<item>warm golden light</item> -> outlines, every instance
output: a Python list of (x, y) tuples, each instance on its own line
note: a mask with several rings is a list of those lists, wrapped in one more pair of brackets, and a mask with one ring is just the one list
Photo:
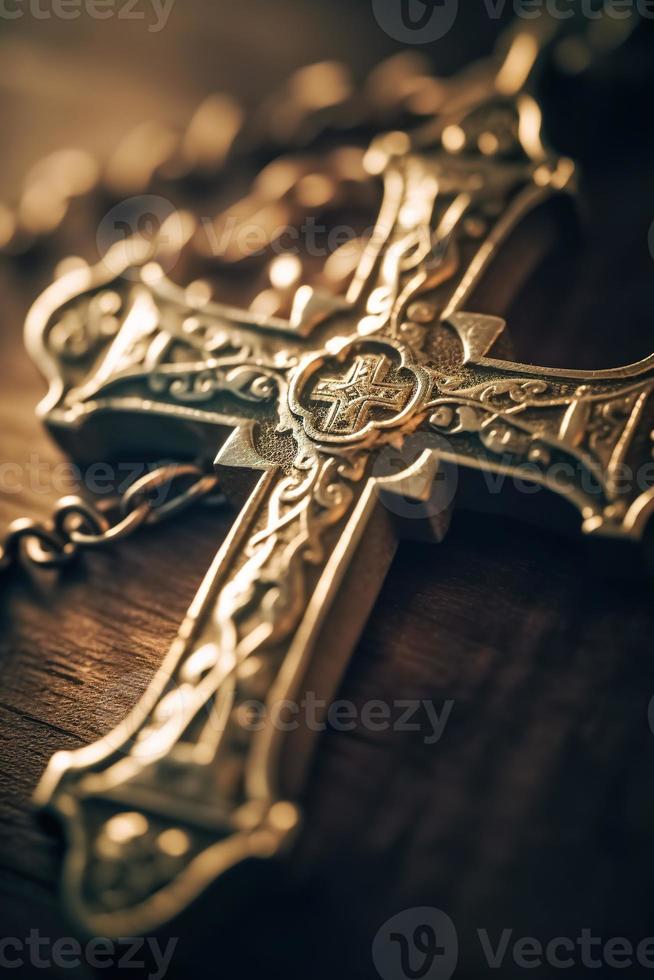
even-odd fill
[(503, 96), (518, 93), (525, 83), (532, 69), (538, 54), (538, 45), (535, 37), (527, 33), (522, 33), (515, 37), (502, 67), (496, 78), (496, 88)]
[(300, 277), (302, 270), (302, 266), (298, 257), (290, 254), (285, 254), (276, 257), (271, 264), (269, 274), (271, 283), (276, 289), (283, 290), (289, 289)]
[(464, 148), (466, 141), (465, 133), (461, 127), (457, 125), (449, 125), (443, 130), (442, 137), (442, 143), (444, 148), (451, 153), (458, 153)]

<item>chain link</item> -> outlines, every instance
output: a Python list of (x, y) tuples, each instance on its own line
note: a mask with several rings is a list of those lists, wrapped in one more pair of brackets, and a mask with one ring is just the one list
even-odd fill
[[(0, 203), (0, 254), (23, 255), (43, 238), (56, 235), (74, 198), (97, 198), (103, 200), (180, 186), (202, 177), (210, 188), (231, 169), (240, 172), (245, 158), (266, 163), (249, 197), (239, 203), (239, 208), (260, 215), (267, 206), (274, 225), (281, 226), (301, 217), (303, 202), (296, 200), (298, 186), (309, 197), (304, 206), (315, 209), (317, 190), (324, 191), (326, 173), (335, 189), (328, 199), (343, 204), (341, 190), (353, 184), (365, 188), (367, 177), (351, 147), (316, 158), (324, 132), (337, 131), (344, 135), (397, 127), (410, 128), (437, 114), (447, 104), (448, 80), (433, 78), (427, 58), (406, 52), (394, 55), (373, 70), (358, 96), (346, 66), (328, 61), (300, 69), (249, 122), (241, 107), (223, 93), (209, 96), (196, 111), (184, 134), (173, 134), (163, 128), (141, 127), (129, 134), (103, 168), (84, 150), (61, 150), (42, 160), (28, 176), (16, 213)], [(94, 505), (75, 495), (59, 499), (49, 522), (22, 518), (12, 522), (0, 546), (0, 573), (23, 559), (37, 566), (58, 567), (69, 564), (81, 550), (99, 547), (132, 535), (139, 527), (164, 521), (217, 490), (217, 479), (197, 464), (166, 464), (137, 480), (120, 498)], [(61, 207), (48, 210), (49, 219), (28, 234), (21, 226), (23, 212), (33, 214), (29, 207), (32, 182), (48, 188)], [(548, 40), (592, 44), (594, 19), (585, 31), (559, 32), (561, 24), (545, 24), (540, 46), (546, 49)], [(584, 64), (625, 40), (635, 23), (603, 33)], [(325, 272), (329, 280), (349, 273), (337, 251)], [(264, 292), (258, 299), (269, 304), (274, 298), (276, 313), (284, 300), (282, 287)], [(220, 255), (224, 263), (236, 265), (244, 256)], [(166, 485), (180, 489), (163, 501), (161, 491)], [(226, 212), (215, 217), (216, 228), (231, 216)], [(490, 58), (487, 67), (492, 78), (498, 66)], [(283, 222), (273, 205), (287, 207)], [(321, 93), (314, 106), (306, 91)]]
[(218, 478), (198, 464), (180, 463), (161, 466), (136, 480), (121, 496), (93, 504), (76, 495), (65, 496), (56, 503), (51, 519), (46, 522), (23, 518), (13, 521), (0, 545), (0, 572), (13, 567), (22, 559), (36, 566), (54, 568), (70, 564), (82, 550), (98, 548), (130, 536), (143, 526), (157, 524), (174, 516), (200, 500), (210, 503), (224, 503), (224, 497), (217, 492)]
[[(322, 136), (338, 132), (345, 138), (397, 128), (411, 128), (429, 120), (447, 105), (451, 80), (434, 77), (428, 57), (407, 51), (394, 55), (377, 65), (358, 89), (347, 66), (332, 60), (302, 67), (268, 97), (260, 111), (249, 115), (232, 97), (220, 92), (212, 93), (201, 102), (183, 130), (177, 131), (157, 123), (142, 124), (125, 134), (104, 164), (83, 149), (61, 149), (41, 159), (26, 175), (15, 207), (0, 202), (0, 254), (18, 257), (30, 254), (43, 240), (55, 238), (65, 224), (74, 201), (94, 201), (106, 207), (131, 196), (152, 193), (169, 193), (200, 186), (210, 191), (230, 175), (240, 177), (248, 161), (284, 163), (283, 154), (323, 153)], [(583, 17), (577, 12), (571, 21), (544, 13), (533, 21), (520, 21), (501, 38), (495, 54), (486, 63), (490, 71), (513, 31), (529, 25), (541, 49), (539, 61), (550, 60), (567, 74), (583, 71), (612, 49), (619, 47), (634, 29), (639, 18)], [(270, 205), (283, 203), (275, 192), (266, 202), (274, 228), (285, 225)], [(51, 204), (43, 209), (44, 196)], [(230, 254), (219, 256), (229, 263)]]

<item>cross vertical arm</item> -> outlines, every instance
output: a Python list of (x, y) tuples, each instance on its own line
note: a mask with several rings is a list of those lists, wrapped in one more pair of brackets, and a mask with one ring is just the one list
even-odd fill
[[(369, 452), (338, 451), (302, 457), (292, 468), (267, 467), (212, 566), (165, 661), (142, 700), (123, 724), (95, 745), (54, 757), (38, 790), (38, 803), (56, 811), (71, 829), (71, 848), (67, 856), (66, 891), (69, 907), (84, 927), (101, 935), (150, 930), (176, 914), (225, 871), (250, 857), (269, 858), (283, 851), (302, 822), (299, 804), (317, 730), (301, 714), (306, 693), (327, 704), (334, 692), (396, 549), (396, 533), (389, 514), (379, 503)], [(220, 460), (237, 462), (244, 443), (253, 451), (247, 432), (239, 432), (224, 449)]]

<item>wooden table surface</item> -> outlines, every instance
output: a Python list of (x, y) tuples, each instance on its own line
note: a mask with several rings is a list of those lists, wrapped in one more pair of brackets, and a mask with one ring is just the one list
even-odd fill
[[(450, 915), (460, 936), (459, 978), (483, 977), (477, 929), (487, 929), (495, 943), (505, 929), (546, 942), (554, 936), (577, 937), (585, 926), (604, 939), (625, 935), (637, 941), (654, 933), (651, 880), (654, 869), (654, 739), (647, 717), (654, 686), (652, 580), (620, 580), (599, 572), (581, 542), (511, 519), (459, 510), (443, 546), (402, 545), (339, 693), (359, 706), (372, 699), (413, 698), (454, 705), (441, 741), (430, 746), (419, 733), (327, 732), (322, 738), (304, 804), (308, 821), (290, 862), (297, 880), (281, 902), (262, 887), (253, 889), (246, 911), (212, 922), (212, 976), (372, 977), (371, 941), (384, 921), (402, 909), (433, 905)], [(177, 521), (87, 558), (62, 576), (22, 574), (3, 580), (0, 598), (0, 933), (5, 936), (70, 935), (56, 896), (61, 844), (54, 829), (40, 824), (29, 802), (34, 786), (53, 751), (85, 745), (108, 731), (137, 699), (158, 664), (234, 515), (199, 509)], [(298, 64), (337, 54), (360, 72), (392, 48), (388, 40), (372, 30), (367, 6), (283, 2), (210, 4), (176, 5), (167, 29), (152, 37), (137, 24), (108, 23), (99, 34), (83, 23), (11, 23), (0, 37), (0, 94), (5, 152), (0, 165), (10, 197), (18, 176), (38, 155), (71, 141), (103, 152), (129, 124), (149, 116), (175, 122), (184, 118), (201, 94), (224, 86), (253, 100)], [(653, 151), (626, 109), (600, 116), (594, 145), (573, 103), (560, 129), (577, 136), (587, 172), (583, 187), (590, 217), (585, 240), (575, 256), (574, 287), (541, 289), (526, 306), (541, 313), (518, 324), (517, 350), (569, 366), (596, 367), (633, 360), (653, 349), (654, 259), (647, 245), (654, 214)], [(32, 411), (44, 387), (21, 347), (22, 318), (58, 256), (27, 269), (3, 261), (0, 270), (0, 464), (3, 468), (0, 520), (47, 514), (64, 478), (60, 455), (42, 433)], [(491, 42), (475, 22), (474, 32), (459, 28), (450, 46), (435, 50), (435, 64), (447, 71)], [(271, 51), (271, 24), (291, 15), (297, 19), (299, 40), (279, 30)], [(195, 952), (181, 938), (178, 968)], [(508, 956), (501, 977), (523, 976)], [(360, 31), (368, 30), (372, 41), (361, 54)]]

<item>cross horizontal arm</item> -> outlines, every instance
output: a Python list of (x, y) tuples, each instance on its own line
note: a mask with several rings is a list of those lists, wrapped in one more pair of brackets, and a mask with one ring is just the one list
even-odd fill
[[(459, 464), (541, 484), (563, 495), (580, 509), (585, 533), (640, 539), (654, 505), (654, 355), (639, 363), (605, 371), (555, 370), (480, 357), (468, 360), (455, 375), (436, 375), (433, 395), (427, 404), (426, 428), (440, 437), (438, 455)], [(452, 321), (465, 321), (467, 315), (462, 313)], [(478, 324), (490, 319), (479, 317)]]
[[(98, 266), (75, 271), (55, 282), (37, 301), (27, 317), (26, 334), (27, 346), (48, 379), (51, 389), (38, 410), (60, 441), (72, 447), (76, 456), (105, 455), (121, 451), (139, 432), (143, 447), (157, 446), (160, 452), (179, 453), (181, 444), (172, 421), (177, 419), (195, 433), (205, 432), (207, 454), (213, 456), (219, 440), (215, 426), (233, 426), (257, 413), (274, 412), (282, 374), (297, 361), (302, 347), (302, 332), (285, 321), (267, 321), (255, 315), (214, 304), (199, 309), (155, 267), (127, 265), (127, 253), (117, 256), (107, 257)], [(109, 417), (115, 413), (129, 414), (137, 425), (105, 426), (99, 416)], [(84, 428), (83, 438), (76, 438), (75, 431)], [(162, 416), (170, 425), (161, 425)]]

